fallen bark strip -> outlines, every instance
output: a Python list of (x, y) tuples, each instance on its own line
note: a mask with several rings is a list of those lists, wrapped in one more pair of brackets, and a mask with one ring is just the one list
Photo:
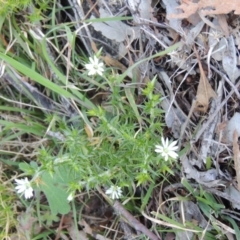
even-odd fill
[(137, 231), (139, 231), (143, 233), (147, 236), (152, 240), (160, 240), (162, 239), (158, 237), (148, 229), (133, 216), (125, 209), (119, 201), (115, 201), (115, 203), (113, 205), (114, 208), (117, 213), (127, 219), (129, 224)]

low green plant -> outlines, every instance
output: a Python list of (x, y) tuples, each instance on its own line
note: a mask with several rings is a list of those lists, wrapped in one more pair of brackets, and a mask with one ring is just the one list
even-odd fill
[[(133, 192), (132, 184), (140, 185), (144, 185), (148, 183), (154, 183), (156, 178), (167, 172), (171, 174), (171, 159), (166, 162), (161, 155), (154, 153), (155, 145), (159, 143), (163, 125), (163, 112), (158, 106), (161, 101), (160, 95), (154, 93), (154, 88), (156, 81), (156, 77), (143, 88), (142, 97), (144, 100), (141, 105), (136, 105), (134, 93), (135, 89), (131, 89), (116, 83), (116, 76), (108, 71), (103, 76), (111, 93), (103, 106), (98, 106), (86, 111), (82, 108), (82, 113), (89, 121), (84, 124), (79, 123), (79, 127), (70, 127), (59, 118), (55, 119), (54, 130), (60, 132), (64, 137), (64, 141), (59, 141), (56, 148), (47, 149), (43, 148), (40, 150), (37, 162), (24, 163), (20, 163), (19, 166), (31, 179), (31, 186), (37, 192), (43, 191), (48, 199), (49, 205), (53, 215), (60, 213), (65, 214), (69, 212), (68, 196), (74, 197), (74, 192), (85, 190), (89, 191), (98, 187), (104, 187), (106, 190), (112, 186), (117, 186), (117, 189), (127, 189), (124, 193), (119, 194), (125, 198), (130, 197)], [(50, 122), (51, 117), (47, 116)], [(116, 195), (117, 198), (121, 196)]]
[(18, 0), (20, 1), (12, 0), (2, 0), (0, 1), (1, 7), (0, 14), (3, 14), (8, 13), (14, 11), (15, 11), (19, 8), (23, 8), (27, 6), (31, 3), (32, 0)]
[[(33, 1), (31, 0), (0, 0), (1, 7), (0, 9), (0, 13), (1, 15), (10, 14), (13, 12), (17, 12), (20, 8), (20, 10), (25, 8), (30, 5)], [(34, 20), (34, 21), (38, 19), (39, 20), (41, 10), (46, 10), (46, 9), (48, 6), (50, 1), (48, 0), (41, 0), (36, 3), (39, 5), (39, 10), (35, 9), (34, 13), (30, 16), (30, 19)]]

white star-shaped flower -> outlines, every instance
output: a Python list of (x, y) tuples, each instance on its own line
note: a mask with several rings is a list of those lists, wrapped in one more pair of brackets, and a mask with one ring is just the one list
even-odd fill
[(160, 153), (165, 159), (166, 162), (169, 158), (170, 157), (174, 159), (175, 159), (178, 157), (178, 153), (177, 155), (176, 151), (178, 148), (179, 147), (175, 145), (177, 145), (177, 141), (174, 141), (170, 143), (167, 137), (165, 141), (163, 137), (161, 139), (162, 143), (162, 147), (161, 145), (156, 145), (155, 152)]
[(23, 195), (24, 193), (24, 197), (27, 199), (31, 198), (33, 195), (33, 188), (31, 187), (31, 183), (29, 181), (27, 177), (24, 178), (26, 179), (15, 179), (15, 181), (17, 186), (15, 188), (19, 194)]
[(89, 59), (90, 63), (89, 64), (85, 64), (85, 66), (88, 71), (88, 75), (93, 75), (97, 74), (101, 76), (102, 76), (102, 75), (104, 71), (104, 64), (101, 62), (100, 62), (98, 58), (94, 55), (93, 59), (91, 56)]
[(107, 189), (105, 193), (108, 195), (111, 195), (109, 196), (113, 199), (118, 199), (122, 196), (122, 192), (121, 187), (116, 186), (112, 186), (108, 189)]

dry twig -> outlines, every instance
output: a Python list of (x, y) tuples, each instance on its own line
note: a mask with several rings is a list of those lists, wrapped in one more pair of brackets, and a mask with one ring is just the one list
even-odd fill
[(134, 217), (125, 209), (119, 201), (116, 201), (113, 205), (114, 208), (117, 213), (122, 215), (131, 225), (137, 231), (139, 231), (143, 233), (147, 236), (152, 240), (161, 240), (161, 238), (159, 238), (153, 233), (148, 229)]

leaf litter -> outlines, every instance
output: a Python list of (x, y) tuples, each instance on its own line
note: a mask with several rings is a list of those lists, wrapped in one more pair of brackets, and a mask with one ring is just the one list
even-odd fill
[(198, 87), (197, 91), (196, 100), (196, 106), (197, 110), (198, 110), (205, 113), (207, 111), (209, 104), (210, 99), (212, 98), (216, 98), (216, 94), (212, 88), (206, 76), (204, 71), (200, 60), (199, 59), (198, 52), (197, 54), (196, 48), (194, 48), (198, 61), (200, 73), (200, 78)]
[(231, 12), (232, 11), (234, 11), (234, 14), (240, 14), (240, 10), (239, 1), (237, 0), (228, 1), (216, 0), (210, 0), (212, 1), (206, 0), (195, 1), (191, 0), (182, 0), (182, 1), (181, 5), (177, 8), (183, 10), (183, 13), (170, 15), (169, 17), (174, 18), (179, 18), (179, 19), (183, 18), (187, 18), (196, 13), (197, 12), (202, 12), (203, 15), (222, 14), (227, 14)]

